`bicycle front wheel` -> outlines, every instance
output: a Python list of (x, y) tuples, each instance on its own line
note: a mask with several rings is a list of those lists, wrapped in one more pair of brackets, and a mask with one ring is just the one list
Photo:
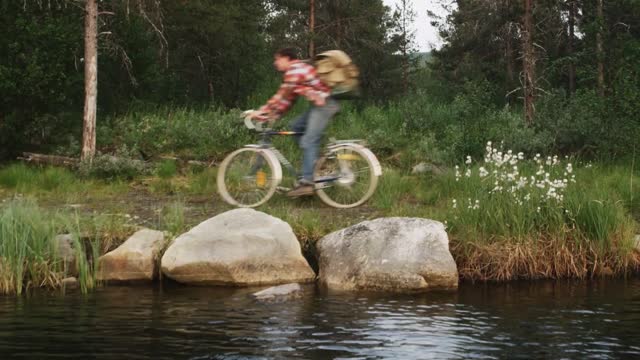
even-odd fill
[(329, 206), (340, 208), (349, 208), (359, 206), (368, 200), (373, 194), (377, 186), (380, 169), (379, 162), (369, 150), (363, 147), (351, 145), (343, 145), (331, 149), (328, 154), (318, 160), (315, 171), (318, 197)]
[(241, 207), (256, 207), (262, 205), (272, 197), (276, 190), (280, 178), (277, 174), (281, 173), (279, 164), (275, 163), (273, 159), (265, 154), (264, 150), (249, 148), (242, 148), (232, 153), (225, 158), (220, 166), (217, 177), (217, 184), (219, 193), (225, 201), (231, 205)]

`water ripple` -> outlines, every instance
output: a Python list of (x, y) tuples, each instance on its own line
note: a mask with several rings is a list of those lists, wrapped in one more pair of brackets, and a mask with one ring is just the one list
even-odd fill
[(308, 285), (302, 298), (283, 302), (263, 303), (248, 296), (257, 289), (220, 289), (167, 286), (163, 288), (107, 287), (87, 296), (76, 294), (64, 296), (40, 293), (21, 298), (10, 297), (0, 298), (0, 359), (72, 357), (80, 358), (125, 359), (270, 359), (274, 358), (331, 359), (475, 359), (530, 358), (602, 359), (640, 356), (637, 327), (640, 320), (640, 280), (590, 283), (554, 283), (546, 282), (499, 285), (463, 285), (457, 293), (402, 296), (364, 294), (326, 293)]

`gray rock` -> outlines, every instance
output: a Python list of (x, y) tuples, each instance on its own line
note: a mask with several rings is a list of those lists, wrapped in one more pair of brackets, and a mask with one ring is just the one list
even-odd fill
[(640, 234), (639, 234), (635, 236), (634, 243), (634, 249), (639, 252), (640, 252)]
[(71, 265), (74, 263), (75, 259), (74, 241), (71, 234), (63, 234), (61, 235), (57, 235), (54, 240), (56, 248), (56, 253), (58, 258), (62, 260), (66, 263)]
[(427, 162), (421, 162), (413, 167), (412, 170), (412, 174), (419, 174), (430, 173), (436, 175), (440, 175), (444, 173), (442, 169), (435, 165), (426, 163)]
[(164, 246), (164, 234), (160, 231), (148, 229), (142, 229), (135, 233), (116, 249), (100, 257), (99, 262), (99, 266), (98, 279), (104, 281), (151, 281), (158, 272), (157, 266), (160, 253)]
[(416, 218), (382, 218), (371, 221), (367, 221), (330, 234), (318, 241), (317, 248), (319, 255), (319, 282), (330, 289), (345, 290), (365, 290), (403, 292), (413, 292), (440, 289), (456, 289), (458, 285), (458, 276), (457, 267), (448, 247), (448, 238), (443, 224), (432, 220)]
[(257, 292), (253, 294), (254, 297), (260, 300), (287, 299), (295, 297), (300, 297), (302, 289), (300, 285), (296, 283), (292, 283), (273, 287)]
[(250, 209), (235, 209), (204, 221), (186, 233), (179, 236), (167, 250), (162, 258), (161, 265), (163, 274), (179, 282), (190, 284), (243, 286), (281, 284), (296, 282), (309, 282), (315, 280), (315, 274), (302, 255), (300, 245), (290, 226), (281, 220), (261, 212)]

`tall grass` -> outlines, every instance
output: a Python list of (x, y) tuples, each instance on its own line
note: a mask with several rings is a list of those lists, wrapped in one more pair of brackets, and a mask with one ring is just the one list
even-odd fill
[(556, 157), (525, 159), (524, 155), (496, 149), (489, 142), (483, 162), (477, 164), (469, 157), (462, 167), (456, 166), (455, 173), (449, 182), (448, 195), (449, 199), (447, 220), (456, 242), (455, 250), (464, 274), (472, 278), (484, 278), (505, 279), (523, 277), (583, 277), (588, 275), (615, 273), (639, 267), (640, 258), (631, 250), (635, 224), (620, 194), (608, 187), (604, 191), (590, 176), (594, 175), (590, 168), (574, 168), (571, 159), (560, 159)]
[(55, 234), (55, 226), (53, 221), (48, 215), (38, 210), (32, 202), (26, 201), (12, 201), (0, 210), (0, 293), (15, 293), (19, 294), (26, 288), (43, 285), (55, 285), (60, 265), (55, 259), (56, 248), (52, 241)]
[[(77, 276), (81, 290), (85, 293), (96, 286), (97, 260), (102, 253), (102, 229), (98, 227), (98, 232), (92, 236), (86, 237), (82, 235), (86, 229), (77, 215), (58, 212), (53, 213), (42, 209), (31, 199), (14, 199), (0, 206), (0, 294), (19, 294), (28, 289), (41, 287), (56, 288), (61, 285), (61, 280), (72, 275)], [(73, 267), (68, 269), (68, 265), (59, 253), (59, 246), (56, 234), (67, 233), (71, 235), (74, 255)]]
[(159, 216), (159, 229), (169, 232), (171, 238), (179, 235), (187, 230), (185, 214), (185, 206), (183, 200), (177, 200), (168, 204), (161, 209)]
[(52, 198), (56, 200), (74, 201), (82, 201), (88, 198), (97, 198), (110, 196), (116, 193), (121, 193), (128, 190), (128, 184), (120, 180), (107, 182), (84, 177), (77, 174), (72, 170), (65, 168), (45, 166), (33, 166), (22, 163), (14, 163), (0, 168), (0, 193), (17, 194), (35, 196), (39, 198)]
[(85, 184), (81, 183), (72, 172), (66, 169), (57, 167), (47, 167), (41, 168), (28, 166), (19, 162), (18, 164), (13, 164), (0, 170), (0, 186), (22, 193), (30, 193), (42, 191), (62, 193), (69, 193), (83, 190)]
[(217, 168), (211, 167), (210, 168), (206, 168), (201, 171), (195, 172), (191, 174), (189, 182), (189, 190), (190, 194), (211, 196), (217, 192), (216, 181), (217, 172)]

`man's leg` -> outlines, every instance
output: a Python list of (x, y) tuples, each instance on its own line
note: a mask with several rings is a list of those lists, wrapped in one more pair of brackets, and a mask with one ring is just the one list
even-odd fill
[(303, 189), (295, 190), (290, 193), (291, 196), (296, 196), (305, 195), (313, 192), (313, 175), (315, 163), (317, 159), (323, 134), (329, 122), (338, 110), (338, 103), (333, 99), (329, 98), (324, 106), (320, 107), (311, 107), (306, 125), (305, 132), (301, 139), (299, 144), (303, 151), (303, 160), (302, 173), (303, 177), (301, 184)]
[[(309, 109), (302, 114), (296, 118), (291, 122), (290, 127), (291, 131), (300, 132), (300, 133), (304, 133), (307, 127), (308, 120), (312, 109)], [(298, 135), (294, 136), (294, 138), (298, 145), (300, 145), (300, 140), (302, 137), (302, 135)]]

